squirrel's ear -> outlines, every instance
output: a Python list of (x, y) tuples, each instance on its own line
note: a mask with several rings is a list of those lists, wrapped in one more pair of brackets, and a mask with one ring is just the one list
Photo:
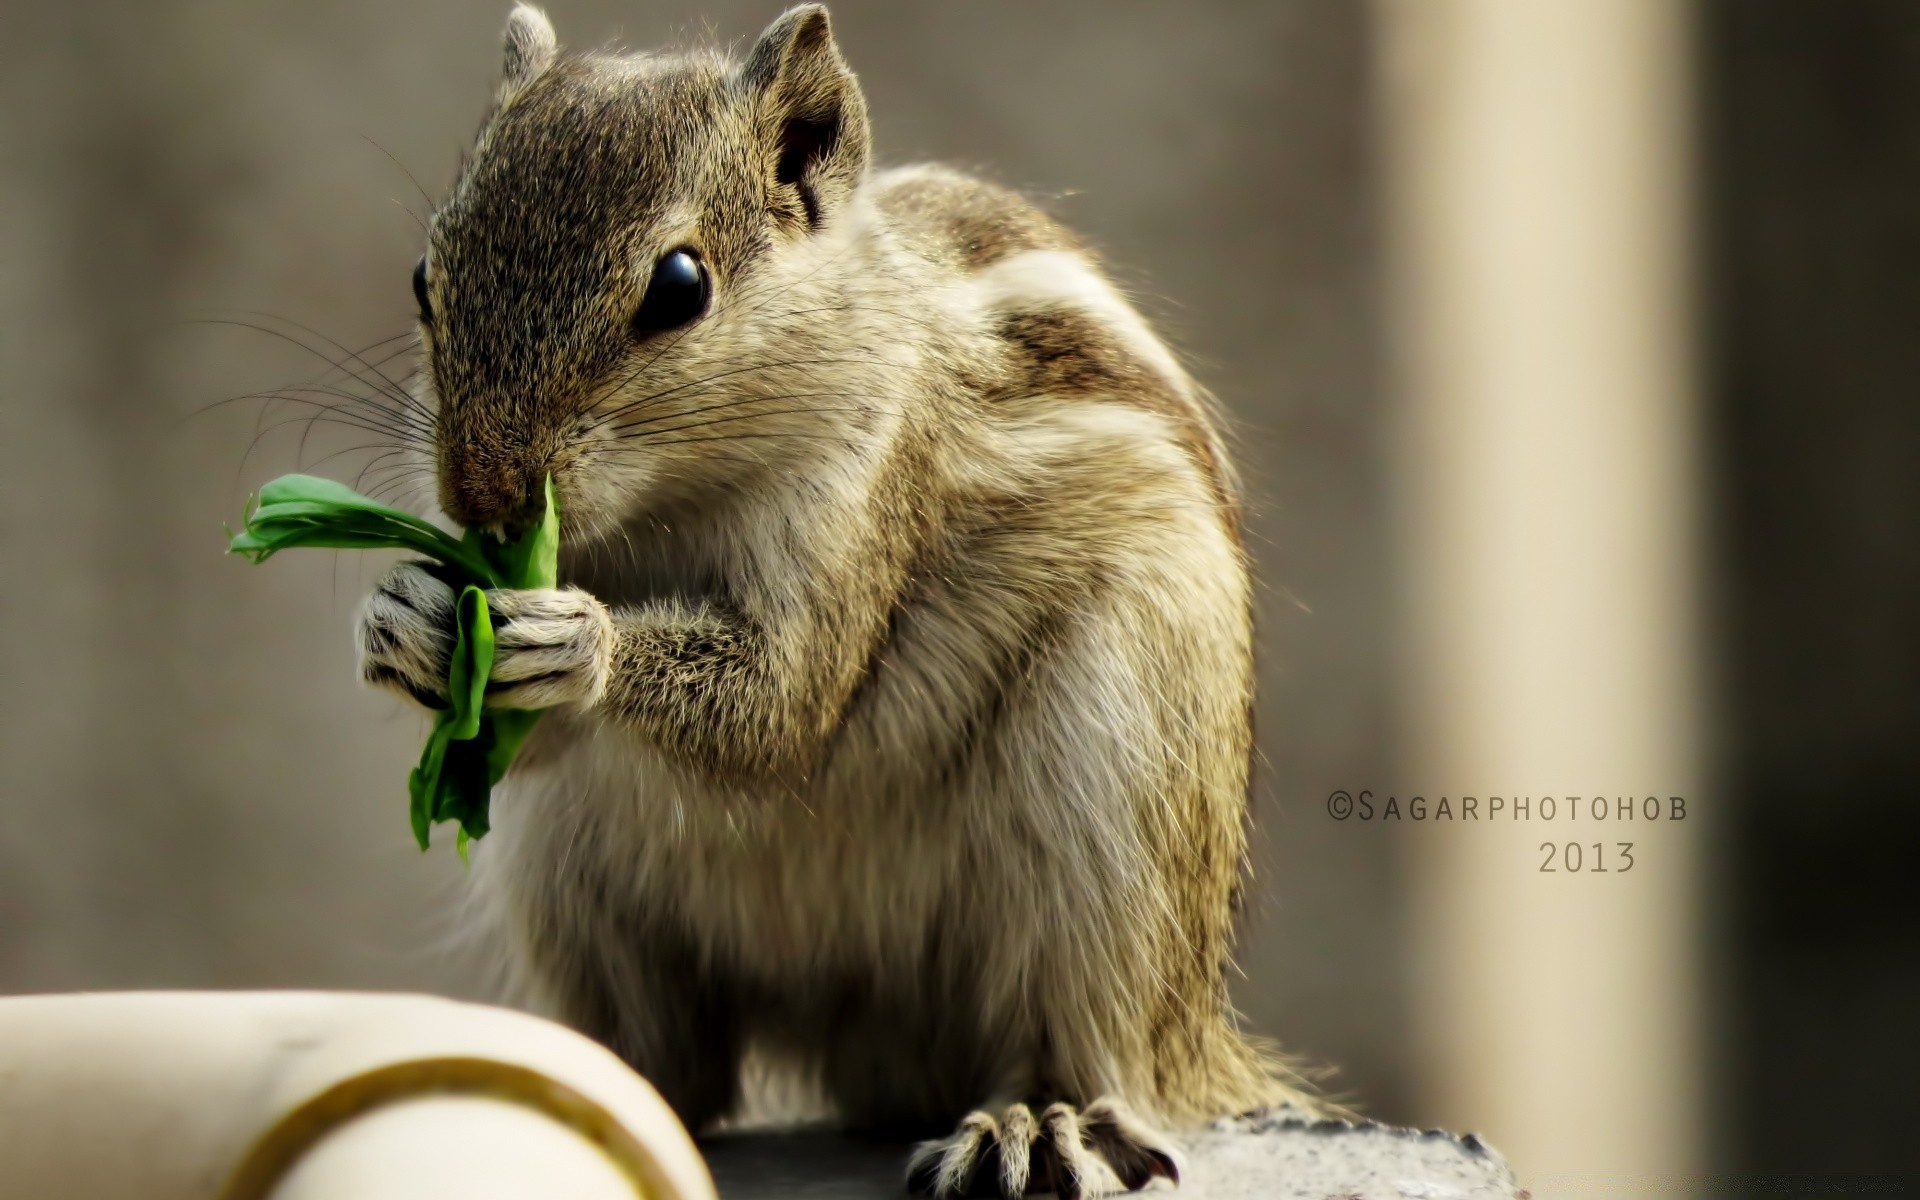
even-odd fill
[(834, 42), (826, 7), (814, 3), (792, 9), (776, 20), (758, 39), (741, 70), (740, 79), (757, 103), (762, 137), (769, 150), (777, 189), (799, 205), (795, 216), (816, 229), (843, 204), (864, 177), (870, 155), (870, 135), (865, 102), (855, 77)]
[(557, 56), (558, 44), (552, 25), (543, 11), (529, 4), (519, 3), (510, 13), (504, 36), (504, 67), (497, 98), (502, 105), (549, 67)]

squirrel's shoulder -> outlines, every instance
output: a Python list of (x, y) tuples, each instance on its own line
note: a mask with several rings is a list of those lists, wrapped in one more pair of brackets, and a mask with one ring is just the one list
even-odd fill
[(1237, 520), (1234, 482), (1212, 404), (1155, 331), (1109, 280), (1085, 242), (1018, 192), (942, 165), (916, 165), (877, 172), (870, 183), (872, 199), (894, 235), (920, 255), (964, 275), (986, 315), (1007, 374), (1000, 400), (1010, 396), (1042, 398), (1055, 405), (1086, 401), (1138, 409), (1160, 420), (1193, 461), (1229, 522)]
[(1013, 190), (943, 165), (922, 164), (877, 171), (872, 182), (872, 199), (899, 235), (926, 257), (946, 261), (963, 272), (977, 272), (1014, 255), (1039, 249), (1085, 253), (1085, 244), (1030, 201)]

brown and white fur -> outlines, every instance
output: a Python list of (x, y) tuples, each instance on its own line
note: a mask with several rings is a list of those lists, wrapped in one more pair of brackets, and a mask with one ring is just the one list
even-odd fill
[[(910, 1182), (933, 1194), (1097, 1194), (1177, 1174), (1177, 1151), (1158, 1129), (1299, 1098), (1283, 1068), (1237, 1029), (1223, 980), (1243, 859), (1250, 744), (1249, 585), (1227, 458), (1203, 393), (1071, 236), (1012, 193), (938, 167), (872, 171), (865, 103), (817, 5), (791, 10), (736, 65), (717, 55), (561, 56), (545, 17), (524, 5), (512, 14), (498, 103), (431, 231), (424, 343), (441, 506), (460, 523), (516, 530), (532, 519), (549, 472), (562, 510), (566, 588), (490, 595), (499, 638), (490, 703), (553, 709), (496, 797), (496, 832), (476, 848), (472, 884), (498, 944), (537, 1003), (623, 1054), (697, 1131), (735, 1110), (745, 1056), (789, 1064), (815, 1081), (854, 1128), (945, 1135), (915, 1153)], [(430, 704), (444, 694), (451, 594), (420, 567), (401, 566), (375, 590), (362, 619), (363, 674)], [(713, 277), (709, 309), (685, 328), (636, 339), (629, 323), (655, 261), (678, 246), (695, 249)]]

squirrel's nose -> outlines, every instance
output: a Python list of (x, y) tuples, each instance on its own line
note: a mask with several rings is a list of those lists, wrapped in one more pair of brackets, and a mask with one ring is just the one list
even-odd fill
[(538, 521), (543, 498), (540, 482), (545, 474), (511, 457), (472, 448), (454, 448), (443, 455), (439, 477), (441, 506), (450, 517), (467, 527), (497, 530), (513, 538)]

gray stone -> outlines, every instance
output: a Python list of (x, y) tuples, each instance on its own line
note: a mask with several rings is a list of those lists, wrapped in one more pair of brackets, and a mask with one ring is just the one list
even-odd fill
[[(1527, 1196), (1501, 1157), (1476, 1136), (1398, 1128), (1370, 1122), (1308, 1121), (1289, 1115), (1226, 1120), (1182, 1140), (1187, 1152), (1185, 1177), (1177, 1193), (1160, 1181), (1147, 1192), (1173, 1200), (1513, 1200)], [(791, 1197), (818, 1200), (899, 1200), (907, 1146), (812, 1131), (789, 1133), (746, 1133), (717, 1137), (702, 1144), (723, 1200), (767, 1200)]]

